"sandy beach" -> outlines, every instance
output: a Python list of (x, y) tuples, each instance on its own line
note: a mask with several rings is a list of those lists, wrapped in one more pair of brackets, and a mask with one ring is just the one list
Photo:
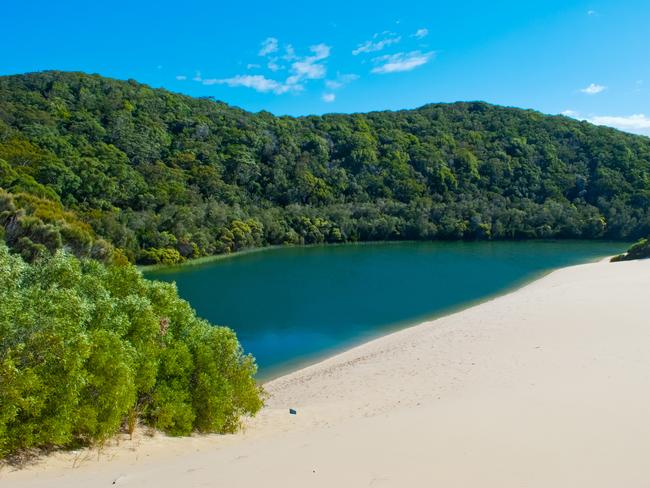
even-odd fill
[[(434, 487), (650, 487), (650, 260), (618, 263), (601, 262), (561, 269), (511, 293), (454, 314), (385, 336), (265, 384), (269, 396), (266, 408), (237, 435), (171, 438), (139, 432), (134, 440), (123, 440), (104, 449), (55, 454), (18, 471), (6, 465), (0, 472), (0, 485), (10, 487), (98, 487), (102, 486), (155, 487), (203, 486), (238, 487)], [(289, 408), (297, 409), (297, 415), (289, 415)]]

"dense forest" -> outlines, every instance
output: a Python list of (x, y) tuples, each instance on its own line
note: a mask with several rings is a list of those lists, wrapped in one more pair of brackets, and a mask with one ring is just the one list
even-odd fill
[(479, 102), (428, 105), (415, 110), (301, 117), (277, 117), (265, 112), (250, 113), (210, 99), (196, 99), (130, 81), (120, 81), (80, 73), (46, 72), (0, 78), (0, 232), (10, 249), (30, 261), (63, 247), (76, 255), (108, 261), (115, 258), (142, 263), (166, 263), (264, 245), (411, 239), (638, 238), (650, 233), (650, 138), (636, 136), (559, 116), (547, 116), (534, 111), (499, 107)]

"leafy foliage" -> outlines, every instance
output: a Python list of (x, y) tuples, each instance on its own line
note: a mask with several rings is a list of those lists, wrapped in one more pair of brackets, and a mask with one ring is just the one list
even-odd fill
[(616, 256), (611, 259), (612, 262), (632, 260), (650, 258), (650, 237), (641, 239), (633, 245), (623, 254)]
[(253, 377), (256, 370), (253, 358), (244, 354), (232, 330), (214, 326), (197, 317), (187, 302), (179, 298), (174, 285), (145, 280), (132, 265), (105, 265), (95, 260), (79, 259), (61, 250), (30, 264), (0, 244), (0, 359), (0, 457), (27, 448), (67, 446), (103, 441), (127, 424), (138, 420), (177, 436), (194, 432), (231, 432), (237, 428), (240, 416), (255, 414), (262, 406), (261, 393)]
[(28, 193), (13, 194), (0, 189), (0, 225), (3, 229), (4, 239), (13, 250), (21, 254), (23, 258), (31, 261), (46, 254), (50, 254), (64, 246), (70, 251), (78, 255), (91, 257), (105, 261), (113, 255), (113, 250), (111, 245), (102, 239), (98, 238), (90, 226), (84, 222), (73, 212), (65, 211), (59, 202), (44, 198)]
[[(557, 116), (545, 116), (533, 111), (499, 107), (478, 102), (429, 105), (409, 111), (293, 118), (249, 113), (209, 99), (195, 99), (139, 84), (77, 73), (47, 72), (0, 78), (0, 184), (23, 221), (5, 217), (3, 223), (9, 247), (29, 258), (64, 246), (79, 256), (111, 255), (108, 242), (130, 260), (146, 263), (176, 263), (185, 259), (272, 244), (411, 239), (634, 238), (650, 233), (650, 139)], [(37, 201), (52, 209), (52, 215), (34, 211)]]

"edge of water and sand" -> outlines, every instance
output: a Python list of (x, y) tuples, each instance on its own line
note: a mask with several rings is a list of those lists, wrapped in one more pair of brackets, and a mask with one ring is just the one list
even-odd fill
[[(645, 455), (650, 447), (650, 372), (650, 323), (646, 320), (650, 315), (650, 260), (615, 263), (601, 262), (562, 268), (518, 289), (463, 310), (374, 339), (265, 384), (269, 397), (266, 408), (237, 435), (171, 438), (139, 431), (134, 440), (123, 440), (100, 451), (87, 450), (55, 454), (17, 472), (7, 467), (0, 473), (0, 480), (15, 486), (230, 486), (430, 486), (437, 482), (447, 486), (640, 486), (650, 478)], [(298, 415), (288, 415), (288, 408), (296, 408)]]

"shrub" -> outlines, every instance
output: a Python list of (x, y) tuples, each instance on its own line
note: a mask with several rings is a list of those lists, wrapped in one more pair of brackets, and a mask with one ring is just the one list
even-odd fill
[(612, 262), (631, 260), (639, 259), (650, 258), (650, 238), (645, 238), (640, 240), (630, 247), (626, 253), (616, 256), (611, 259)]
[(157, 264), (172, 265), (182, 263), (185, 259), (179, 252), (178, 250), (170, 248), (148, 248), (150, 249), (143, 250), (140, 255), (140, 261), (144, 264)]
[(108, 264), (77, 258), (62, 250), (29, 263), (0, 244), (0, 360), (0, 457), (25, 449), (63, 447), (103, 442), (125, 425), (139, 421), (173, 435), (185, 435), (194, 431), (223, 433), (235, 430), (242, 415), (254, 415), (262, 406), (261, 391), (254, 379), (256, 368), (253, 358), (244, 354), (234, 333), (230, 329), (214, 326), (198, 318), (188, 303), (179, 298), (174, 285), (145, 280), (131, 264)]

